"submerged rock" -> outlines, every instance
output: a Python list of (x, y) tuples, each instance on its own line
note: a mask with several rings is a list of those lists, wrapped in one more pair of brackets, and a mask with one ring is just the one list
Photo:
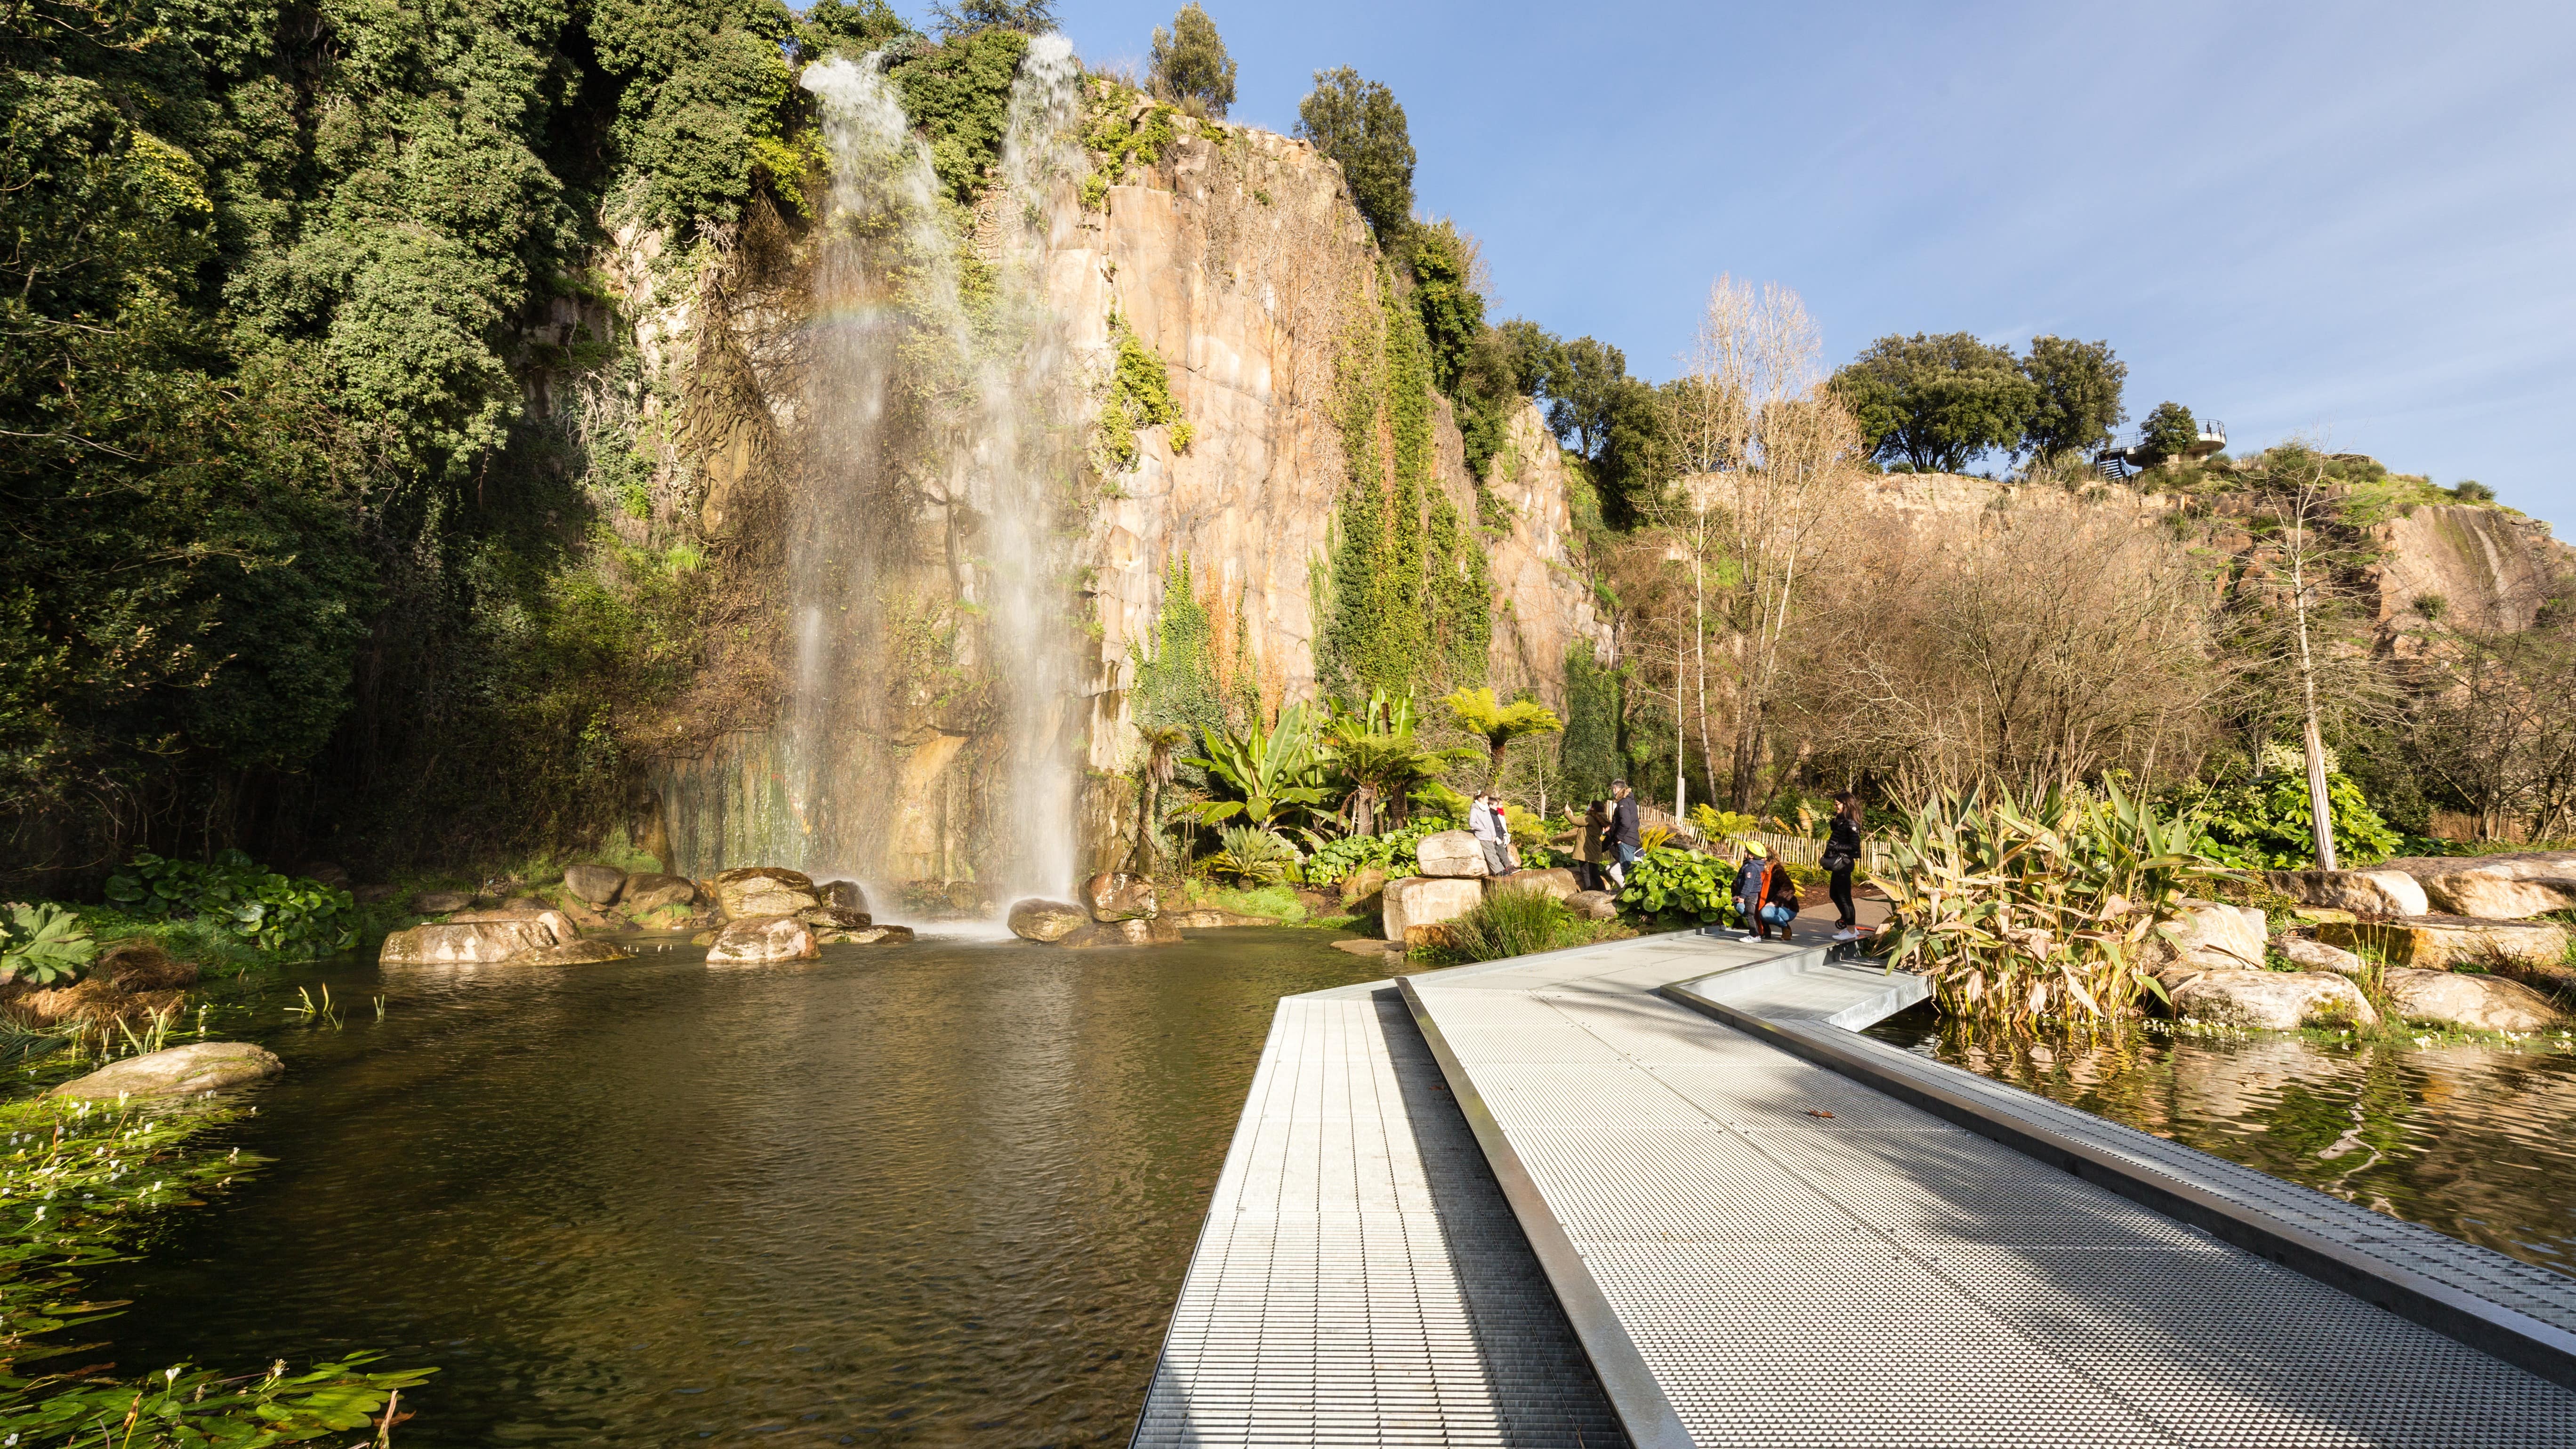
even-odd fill
[(1029, 898), (1013, 903), (1007, 918), (1008, 928), (1021, 938), (1039, 942), (1056, 942), (1091, 923), (1089, 911), (1081, 905), (1038, 898)]
[(1422, 875), (1389, 882), (1383, 892), (1382, 924), (1384, 937), (1390, 941), (1410, 941), (1409, 928), (1446, 922), (1472, 911), (1484, 898), (1483, 882), (1477, 878)]
[(2378, 1026), (2379, 1015), (2351, 979), (2328, 972), (2278, 972), (2262, 970), (2224, 969), (2199, 972), (2171, 993), (2175, 1015), (2188, 1020), (2269, 1030), (2289, 1030), (2304, 1026)]
[(2394, 1012), (2410, 1021), (2484, 1031), (2525, 1032), (2562, 1028), (2569, 1018), (2536, 990), (2520, 982), (2486, 974), (2393, 967), (2383, 973), (2382, 989)]
[(734, 920), (716, 932), (708, 949), (708, 965), (760, 964), (783, 961), (819, 959), (820, 949), (812, 929), (788, 914)]
[(1392, 943), (1371, 938), (1340, 939), (1330, 943), (1337, 949), (1366, 958), (1385, 958), (1395, 950)]
[(1150, 920), (1159, 914), (1159, 897), (1151, 880), (1123, 872), (1105, 872), (1089, 878), (1082, 891), (1082, 902), (1096, 923), (1112, 923), (1134, 920)]
[(612, 943), (593, 940), (575, 940), (509, 957), (503, 964), (511, 966), (568, 966), (605, 963), (628, 959), (635, 953)]
[(593, 863), (568, 866), (563, 875), (564, 890), (593, 907), (604, 907), (615, 903), (627, 880), (626, 872), (619, 868)]
[(1183, 939), (1178, 928), (1166, 918), (1131, 918), (1126, 920), (1092, 923), (1059, 939), (1058, 944), (1068, 948), (1090, 949), (1181, 944)]
[(1279, 925), (1281, 918), (1243, 914), (1212, 908), (1202, 908), (1167, 914), (1161, 917), (1180, 929), (1207, 929)]
[(809, 877), (799, 872), (777, 867), (759, 866), (726, 871), (709, 882), (722, 913), (730, 919), (741, 920), (791, 915), (822, 904)]
[(45, 1095), (108, 1101), (121, 1095), (148, 1096), (191, 1095), (245, 1084), (282, 1073), (284, 1065), (275, 1055), (253, 1044), (238, 1042), (204, 1042), (152, 1052), (120, 1060), (87, 1075), (55, 1087)]
[(1416, 846), (1416, 859), (1423, 876), (1446, 878), (1480, 878), (1489, 874), (1489, 868), (1480, 844), (1472, 834), (1462, 829), (1435, 833), (1424, 837)]
[(872, 925), (854, 930), (821, 929), (816, 932), (819, 944), (878, 945), (906, 944), (914, 941), (915, 935), (911, 928), (898, 925)]
[(552, 928), (542, 921), (518, 918), (489, 921), (422, 925), (388, 934), (380, 952), (380, 963), (391, 965), (433, 965), (498, 964), (517, 954), (551, 948), (560, 943)]
[(1561, 868), (1523, 869), (1490, 880), (1490, 892), (1519, 891), (1543, 894), (1560, 901), (1567, 901), (1579, 892), (1579, 885), (1571, 869)]

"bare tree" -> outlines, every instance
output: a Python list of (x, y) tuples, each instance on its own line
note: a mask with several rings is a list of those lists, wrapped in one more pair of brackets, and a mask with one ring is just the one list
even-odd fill
[(1723, 275), (1713, 284), (1683, 379), (1671, 392), (1672, 423), (1689, 477), (1649, 515), (1668, 537), (1688, 584), (1688, 683), (1676, 682), (1677, 707), (1696, 721), (1704, 763), (1716, 778), (1708, 678), (1711, 634), (1723, 626), (1722, 650), (1732, 658), (1733, 722), (1728, 778), (1734, 808), (1753, 808), (1770, 710), (1780, 691), (1788, 636), (1799, 588), (1821, 552), (1835, 483), (1849, 473), (1863, 452), (1858, 427), (1822, 383), (1820, 335), (1795, 292), (1772, 283), (1759, 289)]

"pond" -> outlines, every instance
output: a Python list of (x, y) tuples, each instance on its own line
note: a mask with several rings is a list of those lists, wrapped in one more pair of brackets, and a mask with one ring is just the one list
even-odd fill
[(2478, 1044), (2437, 1038), (2341, 1041), (2298, 1033), (2196, 1037), (2138, 1029), (2096, 1039), (2037, 1041), (1981, 1034), (1916, 1009), (1870, 1029), (1873, 1036), (2084, 1110), (2557, 1271), (2576, 1274), (2576, 1042), (2554, 1035), (2513, 1043)]
[(909, 947), (833, 947), (814, 965), (709, 970), (689, 947), (611, 966), (545, 970), (342, 967), (294, 983), (328, 988), (344, 1025), (283, 1028), (294, 985), (263, 1003), (251, 1030), (289, 1063), (233, 1137), (275, 1164), (202, 1207), (174, 1213), (141, 1260), (100, 1271), (94, 1286), (138, 1305), (98, 1330), (129, 1370), (190, 1359), (241, 1370), (377, 1348), (391, 1365), (439, 1364), (395, 1442), (406, 1445), (728, 1442), (1067, 1445), (1125, 1441), (1278, 997), (1382, 974), (1308, 929), (1197, 932), (1181, 947), (1081, 953), (1005, 940), (925, 939)]

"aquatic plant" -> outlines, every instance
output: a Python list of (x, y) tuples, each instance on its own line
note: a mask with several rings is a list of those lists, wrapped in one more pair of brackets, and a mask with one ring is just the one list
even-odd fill
[(111, 1317), (127, 1303), (86, 1299), (79, 1291), (79, 1271), (124, 1257), (153, 1212), (191, 1203), (264, 1164), (258, 1156), (193, 1144), (202, 1133), (235, 1118), (233, 1108), (119, 1101), (112, 1105), (48, 1098), (0, 1104), (0, 1432), (11, 1445), (109, 1443), (119, 1446), (265, 1445), (300, 1442), (374, 1428), (376, 1444), (388, 1443), (399, 1391), (424, 1381), (435, 1369), (365, 1371), (375, 1355), (355, 1354), (291, 1375), (281, 1360), (264, 1374), (230, 1375), (182, 1362), (135, 1379), (113, 1376), (101, 1362), (57, 1373), (24, 1373), (21, 1366), (97, 1347), (45, 1340)]
[(2112, 784), (2098, 803), (2077, 800), (2055, 790), (2025, 802), (2003, 792), (1939, 792), (1923, 803), (1889, 849), (1889, 869), (1869, 877), (1890, 899), (1890, 917), (1880, 936), (1891, 967), (1924, 974), (1940, 1011), (2022, 1028), (2045, 1021), (2097, 1024), (2126, 1016), (2142, 993), (2165, 994), (2147, 970), (2157, 927), (2174, 918), (2191, 882), (2227, 874), (2212, 858), (2197, 818), (2163, 819), (2150, 801), (2132, 800)]

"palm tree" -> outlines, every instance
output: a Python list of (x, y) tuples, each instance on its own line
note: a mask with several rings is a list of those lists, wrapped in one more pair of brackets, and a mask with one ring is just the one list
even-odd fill
[(1463, 728), (1486, 739), (1491, 752), (1492, 775), (1487, 788), (1498, 787), (1507, 748), (1513, 740), (1531, 734), (1562, 731), (1564, 725), (1554, 713), (1536, 700), (1522, 700), (1502, 705), (1491, 688), (1461, 689), (1444, 697), (1442, 701)]
[(1144, 769), (1143, 789), (1140, 793), (1140, 818), (1135, 870), (1140, 874), (1150, 874), (1161, 853), (1161, 795), (1174, 776), (1176, 749), (1189, 741), (1188, 730), (1177, 725), (1138, 725), (1138, 734), (1149, 750)]
[(1381, 689), (1356, 712), (1336, 699), (1318, 755), (1348, 791), (1345, 802), (1350, 834), (1376, 834), (1382, 824), (1401, 825), (1413, 790), (1444, 775), (1453, 762), (1476, 755), (1473, 749), (1427, 750), (1415, 744), (1413, 703), (1410, 694), (1391, 699)]

